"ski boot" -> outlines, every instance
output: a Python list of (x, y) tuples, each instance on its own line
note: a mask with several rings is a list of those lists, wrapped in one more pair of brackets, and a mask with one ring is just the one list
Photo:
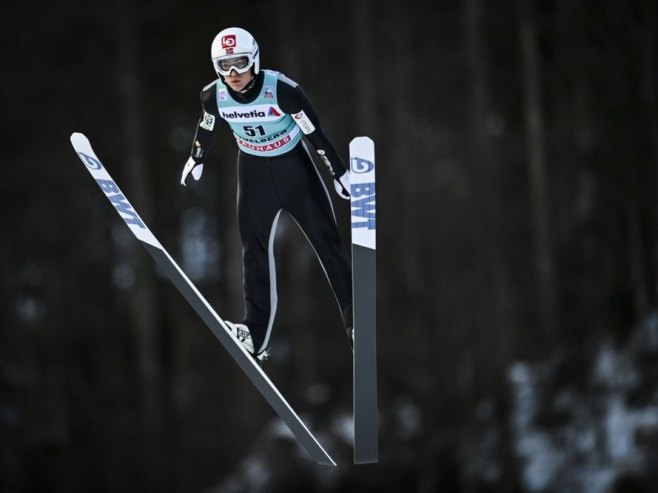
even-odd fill
[(250, 331), (247, 325), (225, 321), (232, 334), (248, 353), (255, 359), (258, 364), (262, 367), (264, 361), (269, 358), (269, 351), (265, 348), (257, 354), (254, 353), (254, 346)]

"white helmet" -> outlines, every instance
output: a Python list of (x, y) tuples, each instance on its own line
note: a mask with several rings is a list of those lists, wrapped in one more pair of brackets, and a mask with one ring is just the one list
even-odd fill
[(259, 73), (259, 48), (257, 42), (251, 34), (242, 28), (232, 27), (223, 30), (217, 34), (212, 43), (211, 48), (211, 56), (214, 67), (219, 76), (227, 76), (233, 70), (240, 74), (247, 72), (253, 65), (255, 74)]

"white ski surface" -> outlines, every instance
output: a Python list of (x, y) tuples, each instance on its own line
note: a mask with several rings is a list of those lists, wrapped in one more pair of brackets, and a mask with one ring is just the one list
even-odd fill
[(289, 428), (298, 441), (314, 460), (319, 464), (336, 466), (336, 464), (315, 438), (269, 378), (242, 346), (232, 335), (224, 322), (155, 237), (125, 197), (93, 151), (88, 139), (82, 133), (72, 133), (71, 142), (82, 162), (131, 230), (153, 257), (158, 265), (167, 275), (252, 382)]

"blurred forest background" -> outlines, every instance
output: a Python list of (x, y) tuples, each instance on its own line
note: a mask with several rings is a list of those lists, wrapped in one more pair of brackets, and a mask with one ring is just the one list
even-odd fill
[[(656, 0), (513, 0), (212, 2), (195, 0), (25, 2), (5, 2), (1, 8), (2, 112), (2, 239), (0, 243), (0, 492), (408, 492), (650, 492), (658, 482), (658, 65)], [(280, 303), (267, 372), (338, 462), (338, 468), (317, 467), (289, 437), (284, 426), (173, 286), (163, 278), (91, 179), (68, 142), (72, 131), (86, 132), (101, 159), (151, 229), (225, 319), (242, 317), (241, 250), (236, 224), (236, 146), (227, 128), (216, 141), (201, 180), (184, 189), (178, 184), (200, 110), (199, 93), (215, 76), (208, 54), (217, 31), (234, 24), (248, 29), (260, 42), (262, 67), (281, 70), (304, 87), (344, 159), (352, 136), (369, 134), (376, 143), (379, 194), (378, 341), (381, 436), (380, 465), (351, 465), (351, 358), (335, 303), (315, 255), (291, 220), (281, 221), (276, 243)], [(349, 238), (348, 203), (334, 200), (346, 246)]]

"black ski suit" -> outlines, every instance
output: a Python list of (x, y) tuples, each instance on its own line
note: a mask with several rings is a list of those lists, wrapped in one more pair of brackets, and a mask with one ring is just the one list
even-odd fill
[[(268, 157), (251, 154), (240, 148), (238, 155), (238, 221), (243, 250), (243, 264), (245, 315), (243, 322), (250, 329), (256, 354), (267, 349), (276, 309), (276, 280), (273, 252), (273, 242), (277, 221), (282, 210), (288, 212), (305, 234), (321, 262), (341, 311), (346, 328), (351, 326), (352, 287), (349, 258), (340, 238), (329, 194), (302, 139), (296, 146), (284, 154)], [(286, 114), (293, 115), (303, 110), (312, 125), (304, 127), (300, 124), (307, 140), (315, 149), (334, 178), (342, 176), (347, 170), (334, 147), (321, 128), (318, 118), (307, 97), (299, 85), (280, 74), (275, 89), (279, 108)], [(215, 119), (222, 118), (217, 99), (217, 83), (212, 83), (204, 88), (201, 94), (203, 111), (197, 127), (191, 154), (196, 163), (201, 163), (220, 125), (214, 125)], [(264, 76), (261, 70), (255, 77), (253, 84), (245, 93), (236, 93), (226, 86), (232, 99), (249, 112), (249, 108), (262, 94)], [(214, 123), (208, 126), (208, 117)]]

